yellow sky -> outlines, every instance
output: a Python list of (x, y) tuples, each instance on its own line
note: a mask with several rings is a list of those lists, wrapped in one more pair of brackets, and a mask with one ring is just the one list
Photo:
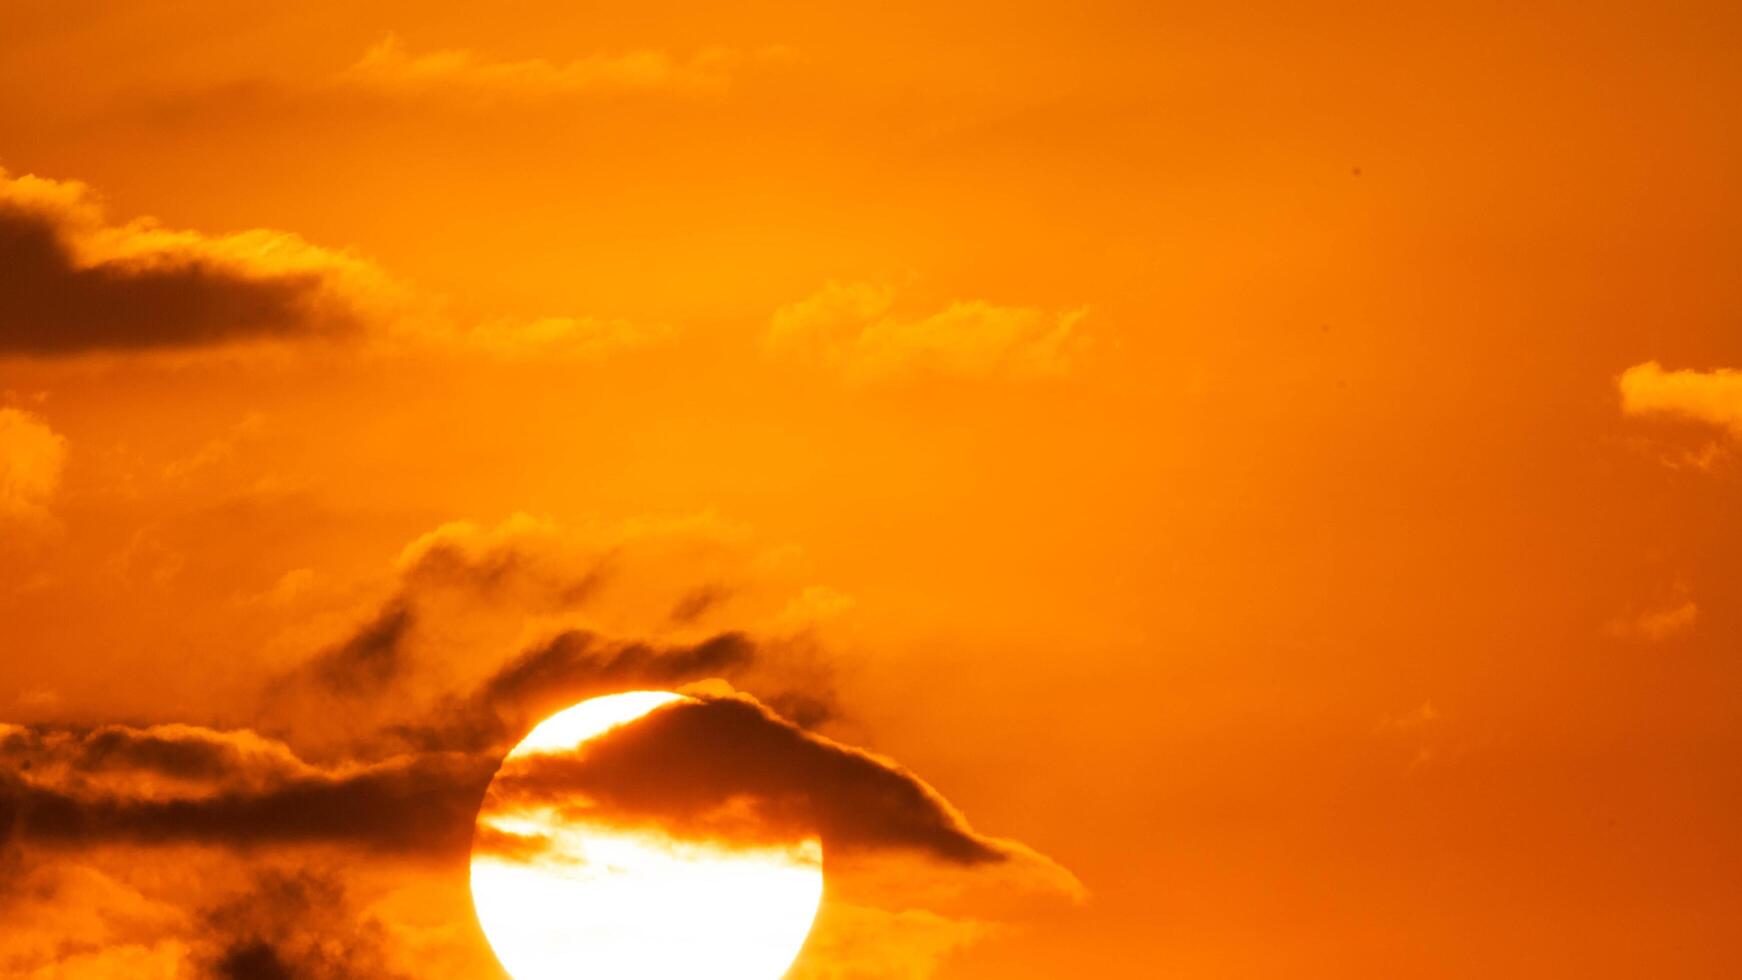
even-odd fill
[[(322, 767), (368, 724), (412, 724), (567, 628), (660, 646), (743, 630), (762, 652), (737, 687), (771, 703), (802, 694), (835, 705), (819, 730), (918, 773), (981, 831), (1069, 869), (1087, 893), (1006, 904), (986, 881), (875, 868), (799, 962), (815, 978), (1722, 976), (1742, 895), (1736, 599), (1742, 347), (1739, 15), (1731, 5), (1261, 5), (1073, 4), (308, 3), (288, 5), (10, 1), (0, 43), (0, 326), (0, 719), (40, 730), (168, 723), (265, 732)], [(83, 897), (32, 936), (0, 945), (0, 973), (34, 976), (202, 975), (196, 933), (246, 881), (218, 847), (208, 887), (139, 877), (159, 852), (135, 842), (41, 858), (25, 834), (16, 871)], [(397, 969), (478, 946), (448, 873), (380, 859), (338, 877)], [(339, 720), (299, 700), (308, 669), (398, 601), (411, 604), (416, 675)], [(511, 554), (507, 584), (458, 586), (428, 568), (446, 541), (476, 570)], [(331, 877), (334, 857), (271, 845), (272, 864)], [(61, 940), (91, 951), (60, 974), (46, 969)]]

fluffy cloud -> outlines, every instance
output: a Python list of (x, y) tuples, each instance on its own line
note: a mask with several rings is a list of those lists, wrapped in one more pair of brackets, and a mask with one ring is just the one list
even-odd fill
[(1742, 371), (1722, 368), (1710, 371), (1684, 369), (1667, 371), (1655, 360), (1629, 367), (1618, 379), (1623, 413), (1635, 416), (1668, 416), (1706, 424), (1724, 429), (1733, 436), (1742, 438)]
[(1028, 307), (1002, 306), (978, 300), (956, 302), (925, 316), (897, 314), (895, 290), (862, 283), (830, 283), (813, 296), (776, 311), (766, 337), (766, 346), (774, 355), (824, 365), (857, 382), (871, 382), (912, 374), (970, 377), (1034, 378), (1058, 375), (1068, 370), (1085, 310), (1054, 312)]
[(109, 223), (90, 188), (77, 182), (0, 173), (0, 261), (9, 271), (0, 281), (0, 353), (51, 355), (97, 350), (184, 347), (253, 339), (353, 332), (368, 310), (385, 301), (394, 288), (376, 268), (354, 256), (315, 246), (290, 233), (259, 229), (217, 236), (167, 229), (146, 218), (118, 225)]
[(730, 49), (711, 48), (684, 59), (655, 49), (612, 54), (595, 54), (559, 63), (541, 59), (493, 61), (467, 50), (442, 50), (411, 53), (397, 36), (388, 35), (339, 76), (340, 83), (374, 92), (401, 96), (439, 93), (485, 101), (638, 92), (704, 93), (722, 91), (747, 61), (781, 56), (777, 48), (751, 56)]
[(35, 414), (15, 408), (0, 408), (0, 522), (9, 519), (36, 519), (45, 515), (47, 503), (58, 489), (66, 456), (66, 440)]

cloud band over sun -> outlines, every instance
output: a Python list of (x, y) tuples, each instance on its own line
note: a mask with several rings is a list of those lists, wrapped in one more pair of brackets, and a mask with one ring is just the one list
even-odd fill
[[(86, 867), (106, 881), (131, 880), (114, 862), (142, 868), (189, 854), (225, 874), (268, 857), (271, 869), (239, 883), (251, 896), (221, 913), (257, 922), (262, 901), (281, 911), (271, 930), (256, 927), (192, 954), (208, 976), (248, 976), (263, 963), (306, 971), (326, 929), (369, 931), (373, 921), (363, 910), (317, 913), (297, 896), (331, 891), (343, 911), (347, 863), (444, 888), (462, 873), (469, 853), (536, 862), (545, 845), (538, 840), (474, 828), (487, 787), (498, 802), (560, 808), (582, 800), (596, 824), (732, 849), (808, 835), (821, 841), (832, 887), (853, 901), (824, 917), (824, 942), (840, 928), (861, 928), (879, 902), (921, 900), (885, 892), (877, 868), (895, 863), (909, 880), (951, 881), (940, 894), (1019, 887), (1046, 901), (1075, 900), (1082, 888), (1068, 872), (1020, 844), (984, 835), (933, 787), (898, 763), (821, 733), (841, 709), (829, 691), (793, 671), (787, 641), (764, 631), (726, 630), (688, 639), (617, 639), (578, 626), (556, 631), (458, 689), (426, 686), (440, 673), (424, 633), (469, 604), (500, 610), (572, 610), (603, 601), (616, 577), (643, 564), (626, 553), (667, 547), (637, 536), (589, 557), (547, 525), (517, 517), (494, 527), (450, 524), (408, 545), (396, 568), (398, 586), (346, 638), (309, 652), (289, 673), (264, 680), (252, 728), (172, 720), (142, 723), (44, 722), (0, 725), (0, 851), (26, 875), (65, 876)], [(541, 755), (503, 767), (504, 753), (541, 718), (587, 697), (649, 687), (686, 691), (690, 698), (602, 735), (575, 752)], [(414, 975), (415, 956), (384, 933), (344, 955)], [(694, 588), (683, 588), (679, 631), (699, 617)], [(337, 711), (353, 723), (323, 730), (311, 720)], [(790, 705), (805, 725), (781, 717), (777, 705)], [(165, 925), (156, 935), (181, 936), (183, 927)], [(767, 703), (740, 691), (739, 685), (762, 691)]]

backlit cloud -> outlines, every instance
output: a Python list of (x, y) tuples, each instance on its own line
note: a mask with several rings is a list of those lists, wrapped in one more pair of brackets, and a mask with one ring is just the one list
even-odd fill
[[(473, 819), (505, 747), (473, 752), (434, 750), (405, 753), (372, 762), (312, 763), (281, 742), (244, 730), (220, 730), (177, 724), (139, 728), (114, 724), (88, 730), (9, 725), (0, 728), (0, 845), (22, 843), (61, 851), (118, 843), (135, 846), (203, 845), (242, 850), (265, 845), (342, 847), (439, 863), (459, 859), (471, 847)], [(816, 833), (829, 851), (847, 856), (895, 849), (961, 868), (1025, 861), (1069, 891), (1076, 887), (1066, 872), (1020, 845), (981, 835), (935, 790), (896, 762), (805, 731), (747, 697), (734, 695), (687, 702), (655, 712), (569, 753), (538, 754), (509, 762), (490, 789), (501, 805), (561, 805), (584, 798), (605, 821), (727, 841)], [(502, 675), (523, 681), (524, 671)]]
[(827, 853), (906, 848), (945, 863), (968, 866), (1002, 863), (1019, 852), (979, 833), (938, 792), (895, 762), (802, 730), (749, 698), (732, 696), (673, 704), (587, 743), (574, 753), (534, 754), (509, 761), (489, 791), (504, 806), (560, 805), (564, 800), (587, 799), (593, 813), (608, 822), (646, 823), (672, 834), (754, 842), (818, 833)]
[(908, 314), (897, 311), (897, 294), (892, 288), (860, 283), (830, 283), (814, 295), (776, 311), (766, 336), (766, 346), (773, 355), (826, 366), (857, 382), (873, 382), (900, 376), (922, 374), (962, 377), (1038, 378), (1062, 374), (1070, 367), (1086, 310), (1049, 311), (1030, 307), (1003, 306), (980, 300), (958, 301), (932, 313)]
[(1742, 371), (1724, 368), (1707, 371), (1686, 369), (1666, 370), (1655, 360), (1629, 367), (1618, 379), (1623, 413), (1635, 416), (1668, 416), (1718, 427), (1742, 439)]
[[(832, 890), (819, 935), (834, 965), (909, 964), (917, 971), (1026, 908), (1002, 906), (1013, 894), (1052, 904), (1082, 893), (1071, 874), (1023, 845), (987, 835), (909, 768), (843, 742), (831, 671), (791, 637), (817, 616), (837, 615), (846, 598), (783, 573), (790, 550), (758, 547), (746, 529), (707, 515), (569, 527), (519, 514), (496, 524), (449, 522), (411, 540), (347, 629), (312, 643), (296, 664), (257, 667), (262, 698), (220, 722), (166, 710), (157, 723), (54, 721), (0, 726), (0, 860), (19, 855), (18, 873), (48, 889), (87, 880), (102, 895), (87, 913), (47, 929), (88, 951), (82, 970), (145, 976), (490, 976), (480, 936), (416, 931), (380, 910), (382, 897), (430, 889), (411, 904), (451, 923), (471, 923), (462, 870), (474, 846), (533, 854), (540, 841), (474, 838), (474, 819), (505, 753), (542, 718), (585, 697), (636, 689), (683, 690), (695, 705), (636, 722), (549, 767), (509, 773), (495, 785), (537, 800), (594, 801), (601, 816), (626, 826), (708, 836), (725, 844), (800, 831), (824, 840)], [(0, 947), (0, 969), (37, 969), (66, 955), (62, 946)], [(213, 880), (179, 885), (163, 871), (193, 861)], [(42, 915), (33, 896), (0, 897), (4, 913)], [(895, 952), (883, 944), (912, 931), (919, 937)], [(472, 964), (432, 973), (434, 959)]]

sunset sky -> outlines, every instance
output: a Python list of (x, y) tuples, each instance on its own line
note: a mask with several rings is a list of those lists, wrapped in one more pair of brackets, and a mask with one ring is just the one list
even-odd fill
[[(628, 820), (697, 818), (691, 768), (802, 804), (802, 820), (756, 830), (820, 839), (826, 891), (792, 979), (1723, 977), (1736, 973), (1742, 861), (1742, 8), (1734, 4), (1062, 3), (493, 3), (0, 0), (0, 977), (503, 979), (474, 915), (464, 858), (494, 765), (540, 719), (589, 695), (679, 689), (703, 699), (627, 727), (590, 784)], [(683, 833), (738, 834), (710, 812)]]

